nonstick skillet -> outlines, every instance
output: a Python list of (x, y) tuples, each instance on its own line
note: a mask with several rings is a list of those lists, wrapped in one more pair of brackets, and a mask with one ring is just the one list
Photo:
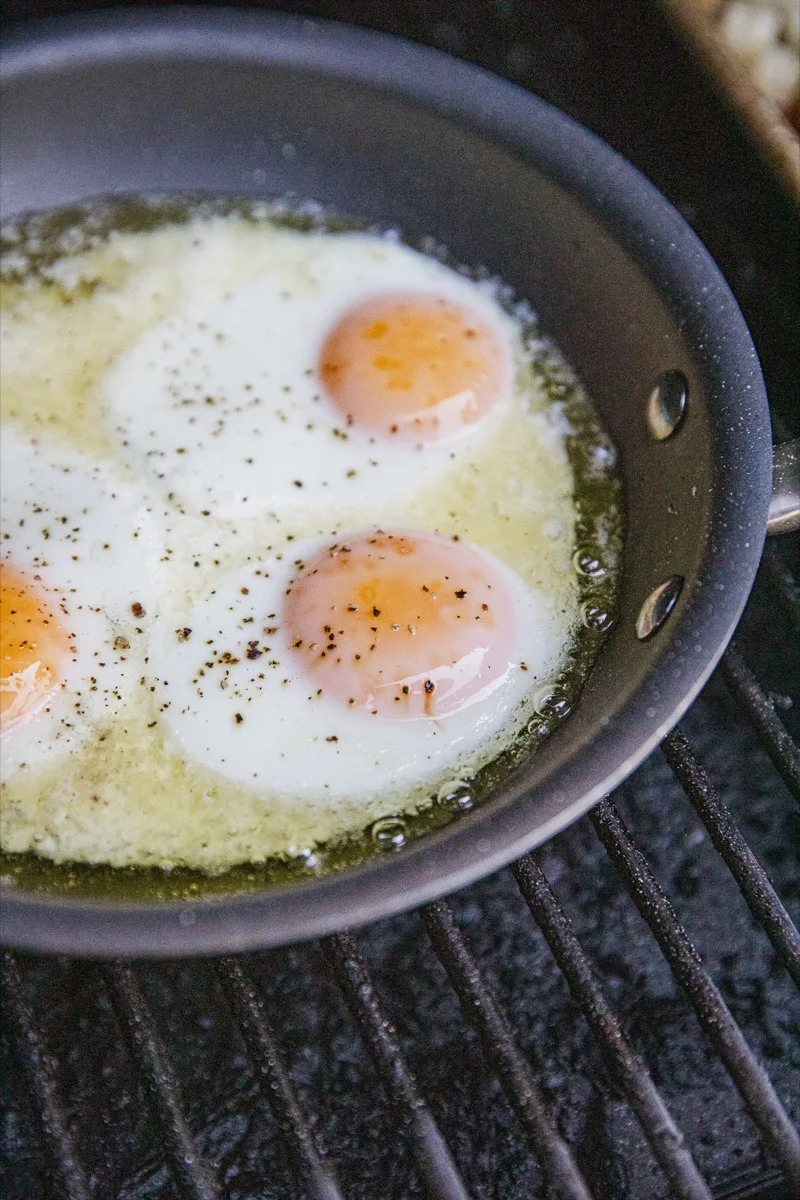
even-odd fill
[(78, 871), (58, 895), (59, 868), (37, 861), (4, 890), (2, 937), (17, 947), (95, 955), (179, 955), (241, 950), (316, 936), (412, 907), (487, 874), (564, 828), (629, 774), (677, 721), (707, 680), (737, 623), (757, 569), (765, 532), (792, 528), (800, 519), (796, 445), (779, 449), (773, 490), (773, 451), (765, 391), (751, 338), (725, 282), (697, 238), (665, 199), (616, 153), (570, 119), (516, 86), (434, 51), (346, 26), (239, 11), (173, 9), (103, 13), (24, 29), (7, 42), (3, 69), (1, 194), (4, 218), (109, 194), (184, 193), (312, 200), (360, 220), (444, 243), (457, 261), (489, 268), (528, 300), (586, 386), (619, 452), (625, 499), (624, 568), (616, 621), (573, 715), (480, 806), (394, 852), (372, 855), (328, 875), (266, 888), (251, 874), (246, 892), (219, 895), (219, 880), (164, 900), (164, 888), (109, 870), (92, 884)]

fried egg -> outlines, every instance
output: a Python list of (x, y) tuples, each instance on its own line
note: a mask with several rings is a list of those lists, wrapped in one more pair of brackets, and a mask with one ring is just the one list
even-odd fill
[(499, 730), (509, 738), (525, 714), (525, 696), (559, 666), (566, 632), (564, 615), (548, 594), (531, 589), (489, 552), (439, 534), (415, 530), (361, 530), (329, 542), (310, 541), (293, 548), (291, 560), (274, 558), (228, 577), (175, 628), (157, 622), (151, 637), (151, 661), (158, 663), (157, 691), (164, 721), (188, 757), (236, 781), (315, 802), (380, 793), (394, 798), (445, 771), (471, 770), (490, 753)]
[(296, 509), (347, 508), (367, 519), (375, 506), (422, 488), (443, 475), (509, 406), (513, 391), (517, 329), (489, 292), (449, 268), (398, 243), (371, 235), (306, 235), (274, 230), (264, 235), (272, 249), (272, 261), (252, 280), (187, 300), (180, 310), (145, 332), (115, 363), (101, 384), (108, 419), (122, 457), (183, 508), (232, 521), (271, 513), (279, 519)]
[[(7, 289), (3, 375), (0, 699), (4, 846), (64, 860), (217, 868), (289, 855), (348, 836), (388, 814), (408, 814), (430, 804), (455, 779), (469, 779), (543, 717), (540, 697), (579, 680), (574, 658), (587, 583), (574, 567), (577, 529), (591, 526), (576, 505), (567, 441), (575, 435), (560, 399), (545, 388), (524, 330), (528, 311), (504, 307), (498, 284), (474, 280), (386, 235), (291, 231), (266, 220), (210, 217), (135, 234), (117, 233), (65, 256)], [(611, 473), (613, 457), (576, 386), (573, 409), (597, 439), (592, 487)], [(612, 570), (613, 546), (600, 538), (585, 545)], [(604, 511), (591, 528), (614, 528)]]
[(125, 707), (141, 676), (146, 649), (148, 614), (153, 608), (147, 514), (135, 490), (102, 466), (59, 451), (45, 442), (31, 443), (5, 428), (0, 447), (2, 534), (0, 557), (0, 721), (4, 780), (23, 767), (34, 769), (40, 764), (73, 751)]

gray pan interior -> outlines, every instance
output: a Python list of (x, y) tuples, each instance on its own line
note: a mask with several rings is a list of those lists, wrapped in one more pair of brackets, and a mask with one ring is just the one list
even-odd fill
[[(566, 117), (521, 89), (439, 53), (349, 27), (246, 12), (174, 9), (101, 14), (23, 30), (8, 41), (2, 77), (3, 216), (60, 205), (99, 194), (164, 191), (308, 198), (416, 236), (432, 235), (463, 262), (487, 266), (529, 299), (587, 387), (620, 452), (626, 500), (625, 564), (619, 617), (573, 716), (484, 805), (405, 849), (301, 885), (194, 903), (127, 903), (60, 897), (10, 888), (3, 902), (3, 937), (19, 946), (91, 954), (184, 954), (229, 951), (290, 941), (369, 921), (451, 891), (495, 869), (563, 828), (624, 778), (657, 744), (702, 687), (736, 624), (756, 570), (764, 536), (771, 475), (769, 415), (755, 351), (735, 302), (712, 260), (679, 215), (628, 163)], [(689, 381), (688, 414), (676, 436), (659, 443), (648, 434), (644, 403), (660, 373), (680, 369)], [(680, 601), (663, 629), (644, 643), (635, 636), (635, 617), (649, 591), (673, 574), (686, 578)]]

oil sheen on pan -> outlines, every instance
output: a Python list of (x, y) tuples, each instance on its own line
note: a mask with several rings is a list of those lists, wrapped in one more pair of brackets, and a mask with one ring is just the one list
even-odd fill
[(31, 854), (61, 862), (224, 872), (238, 864), (297, 863), (315, 872), (337, 863), (337, 847), (388, 841), (443, 823), (484, 798), (496, 780), (569, 715), (613, 618), (621, 534), (614, 451), (578, 382), (537, 326), (533, 310), (485, 272), (451, 264), (442, 248), (409, 246), (396, 231), (361, 230), (315, 210), (174, 199), (106, 202), (20, 220), (4, 229), (2, 396), (2, 840), (8, 860)]

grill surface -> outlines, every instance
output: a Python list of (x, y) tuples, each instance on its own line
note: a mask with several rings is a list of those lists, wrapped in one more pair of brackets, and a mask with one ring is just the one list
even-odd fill
[[(800, 912), (800, 718), (792, 703), (800, 700), (800, 538), (769, 549), (734, 647), (681, 727), (614, 797), (535, 855), (443, 903), (325, 943), (213, 963), (93, 965), (6, 955), (7, 1053), (4, 1197), (22, 1197), (309, 1200), (515, 1200), (546, 1195), (587, 1200), (729, 1197), (744, 1200), (789, 1200), (800, 1193), (800, 940), (790, 918)], [(653, 9), (645, 18), (633, 3), (525, 5), (506, 0), (490, 4), (428, 3), (422, 24), (412, 3), (393, 5), (391, 18), (375, 4), (271, 5), (350, 19), (419, 37), (511, 75), (566, 108), (627, 154), (681, 206), (724, 268), (752, 326), (776, 409), (798, 433), (793, 354), (799, 319), (787, 245), (796, 232), (789, 206)], [(5, 9), (25, 15), (54, 5), (11, 3)]]

